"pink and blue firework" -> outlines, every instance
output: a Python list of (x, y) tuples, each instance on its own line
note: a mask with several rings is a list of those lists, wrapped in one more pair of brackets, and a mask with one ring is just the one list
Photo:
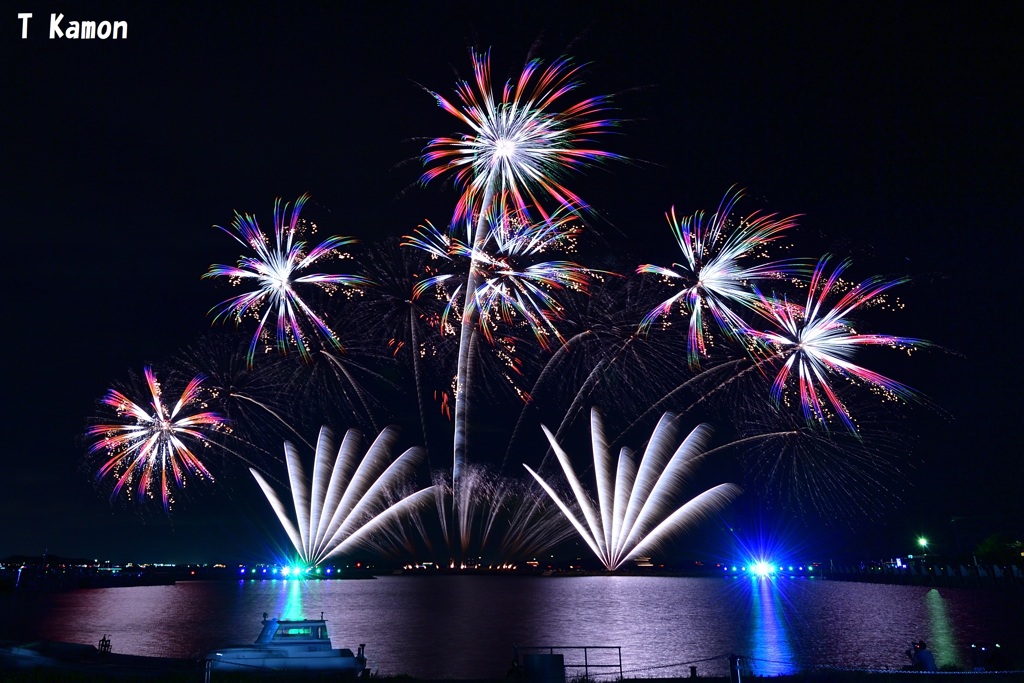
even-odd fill
[(537, 60), (528, 61), (516, 82), (507, 81), (498, 95), (491, 81), (490, 54), (472, 52), (476, 88), (465, 80), (456, 85), (457, 104), (432, 91), (439, 105), (466, 125), (470, 131), (456, 137), (436, 138), (427, 145), (422, 158), (427, 168), (420, 180), (425, 183), (449, 173), (464, 191), (456, 208), (453, 224), (460, 224), (490, 188), (499, 196), (512, 196), (520, 212), (533, 205), (546, 219), (547, 214), (538, 201), (542, 197), (552, 198), (558, 207), (582, 208), (586, 203), (558, 181), (566, 170), (583, 168), (599, 160), (617, 156), (592, 146), (592, 136), (606, 132), (616, 123), (613, 119), (602, 118), (609, 109), (607, 97), (595, 97), (570, 103), (564, 101), (581, 85), (577, 78), (581, 68), (564, 59), (556, 61), (546, 68)]
[[(759, 294), (758, 311), (778, 329), (769, 331), (751, 331), (752, 335), (766, 344), (782, 363), (774, 379), (771, 394), (774, 401), (780, 401), (792, 376), (796, 376), (799, 398), (806, 420), (827, 426), (829, 413), (836, 415), (851, 432), (858, 431), (851, 416), (832, 383), (835, 377), (867, 384), (888, 399), (905, 400), (917, 397), (914, 389), (852, 362), (855, 349), (866, 346), (885, 346), (907, 350), (929, 345), (920, 339), (877, 334), (861, 334), (856, 331), (850, 318), (855, 311), (880, 303), (883, 293), (895, 286), (905, 282), (907, 278), (888, 279), (872, 277), (840, 293), (846, 285), (840, 278), (850, 263), (844, 260), (827, 276), (826, 269), (829, 256), (825, 256), (818, 263), (811, 278), (805, 306)], [(832, 307), (827, 307), (827, 299), (840, 297)]]
[(745, 332), (747, 325), (734, 309), (735, 305), (752, 310), (759, 301), (751, 285), (759, 280), (783, 278), (797, 270), (800, 264), (795, 260), (751, 263), (752, 259), (765, 258), (768, 245), (783, 237), (786, 231), (795, 225), (795, 216), (778, 218), (776, 214), (762, 215), (755, 213), (737, 220), (732, 218), (733, 209), (743, 193), (730, 191), (724, 197), (717, 211), (708, 220), (703, 212), (678, 220), (673, 207), (666, 217), (684, 260), (669, 267), (646, 264), (637, 267), (637, 273), (657, 275), (682, 289), (649, 312), (640, 323), (641, 330), (648, 330), (655, 321), (669, 315), (675, 306), (689, 317), (688, 354), (690, 365), (696, 367), (707, 351), (705, 311), (710, 312), (719, 327), (727, 336), (737, 339)]
[(126, 487), (134, 486), (139, 499), (160, 495), (164, 509), (169, 511), (175, 490), (182, 490), (186, 484), (186, 475), (212, 480), (212, 475), (194, 451), (195, 447), (210, 447), (212, 434), (227, 429), (226, 421), (216, 413), (202, 410), (201, 385), (204, 376), (198, 375), (189, 382), (177, 402), (169, 409), (163, 400), (161, 388), (151, 367), (146, 365), (143, 372), (151, 396), (148, 408), (130, 399), (118, 390), (111, 389), (102, 400), (103, 404), (114, 409), (119, 422), (94, 425), (87, 430), (87, 436), (96, 439), (89, 449), (90, 453), (104, 452), (107, 458), (97, 472), (97, 481), (111, 477), (115, 479), (110, 499), (116, 498)]
[[(498, 326), (525, 322), (541, 345), (547, 348), (553, 339), (562, 340), (555, 323), (562, 317), (563, 309), (555, 296), (558, 291), (572, 290), (585, 293), (588, 287), (590, 270), (576, 263), (564, 260), (538, 261), (546, 254), (571, 248), (578, 230), (570, 223), (574, 217), (563, 212), (543, 222), (530, 222), (525, 213), (508, 207), (503, 201), (496, 205), (505, 208), (488, 212), (487, 221), (489, 229), (481, 250), (475, 251), (461, 240), (438, 230), (428, 222), (403, 240), (403, 245), (421, 249), (435, 258), (449, 261), (466, 260), (477, 273), (476, 286), (471, 301), (479, 312), (480, 329), (491, 344)], [(440, 274), (420, 280), (413, 289), (414, 299), (433, 289), (447, 300), (441, 330), (453, 328), (448, 319), (463, 298), (466, 275), (461, 272)]]
[(296, 202), (286, 222), (289, 204), (277, 199), (274, 206), (274, 237), (272, 242), (261, 230), (254, 216), (237, 213), (229, 229), (219, 228), (255, 252), (255, 256), (240, 257), (237, 266), (213, 265), (203, 277), (227, 277), (234, 284), (252, 283), (257, 289), (229, 299), (214, 307), (215, 320), (233, 318), (238, 323), (248, 315), (259, 321), (248, 352), (250, 365), (260, 338), (269, 335), (268, 324), (276, 324), (276, 345), (283, 352), (293, 343), (304, 358), (309, 356), (310, 334), (307, 327), (321, 334), (334, 348), (342, 348), (339, 339), (324, 320), (297, 293), (296, 288), (317, 287), (329, 294), (341, 287), (357, 287), (368, 283), (360, 276), (340, 274), (303, 273), (315, 264), (333, 257), (341, 257), (340, 248), (355, 241), (351, 237), (332, 236), (310, 249), (301, 237), (305, 232), (315, 230), (315, 225), (300, 218), (301, 211), (309, 196), (303, 194)]

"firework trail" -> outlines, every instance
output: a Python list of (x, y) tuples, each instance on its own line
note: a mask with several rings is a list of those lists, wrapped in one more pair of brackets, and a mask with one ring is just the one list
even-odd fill
[(391, 420), (390, 406), (400, 390), (394, 381), (395, 360), (376, 342), (360, 338), (342, 338), (347, 351), (343, 354), (323, 348), (317, 350), (305, 359), (298, 357), (287, 359), (285, 365), (291, 372), (285, 384), (285, 393), (302, 409), (294, 416), (303, 431), (315, 429), (315, 422), (332, 421), (375, 431), (383, 420)]
[[(529, 393), (531, 400), (522, 410), (507, 451), (506, 459), (519, 439), (528, 414), (558, 412), (564, 415), (554, 434), (560, 443), (588, 406), (614, 403), (618, 409), (612, 419), (623, 419), (647, 407), (649, 397), (668, 390), (668, 384), (681, 374), (688, 374), (688, 367), (680, 359), (685, 357), (685, 350), (671, 334), (644, 335), (638, 332), (637, 322), (651, 305), (653, 292), (645, 278), (598, 277), (590, 296), (571, 300), (567, 309), (566, 342), (553, 353), (541, 369)], [(553, 452), (550, 448), (539, 469), (541, 473)]]
[(226, 277), (234, 284), (253, 284), (257, 289), (226, 300), (214, 308), (216, 321), (232, 318), (239, 324), (248, 315), (259, 321), (248, 352), (248, 359), (251, 364), (260, 338), (269, 337), (268, 322), (276, 326), (276, 345), (280, 351), (286, 351), (293, 343), (304, 358), (309, 356), (310, 334), (317, 331), (335, 348), (342, 348), (337, 335), (297, 292), (296, 288), (315, 287), (329, 294), (343, 287), (349, 288), (369, 284), (361, 276), (304, 272), (314, 265), (333, 257), (343, 257), (340, 248), (353, 242), (353, 238), (334, 236), (309, 249), (302, 236), (316, 231), (316, 224), (300, 218), (300, 213), (309, 196), (304, 194), (296, 202), (287, 221), (288, 202), (282, 207), (280, 197), (275, 201), (273, 218), (274, 224), (273, 241), (265, 235), (252, 215), (236, 213), (230, 229), (217, 226), (244, 246), (255, 251), (255, 256), (240, 257), (237, 266), (212, 265), (203, 277)]
[(665, 395), (653, 402), (628, 425), (611, 443), (615, 444), (619, 443), (634, 430), (646, 423), (654, 415), (672, 409), (680, 418), (713, 397), (717, 393), (731, 384), (744, 378), (752, 371), (758, 368), (758, 364), (745, 357), (722, 362), (689, 376)]
[(374, 545), (373, 536), (403, 516), (411, 514), (433, 500), (433, 491), (428, 487), (394, 502), (388, 491), (404, 485), (424, 456), (421, 449), (409, 449), (392, 462), (390, 453), (397, 439), (397, 431), (391, 428), (384, 429), (361, 457), (361, 437), (357, 431), (349, 430), (337, 449), (330, 429), (323, 427), (318, 437), (311, 482), (306, 474), (297, 451), (291, 443), (285, 442), (285, 456), (293, 501), (295, 522), (290, 518), (287, 508), (274, 489), (258, 471), (250, 469), (303, 562), (310, 567), (356, 548)]
[(117, 421), (88, 427), (86, 435), (95, 439), (89, 449), (90, 453), (103, 453), (106, 460), (95, 475), (98, 482), (109, 477), (114, 480), (111, 499), (116, 499), (123, 489), (131, 496), (133, 489), (140, 500), (160, 495), (164, 509), (168, 512), (175, 501), (175, 492), (183, 491), (187, 483), (186, 475), (212, 481), (213, 476), (194, 451), (197, 447), (206, 448), (216, 446), (211, 437), (228, 428), (222, 416), (207, 410), (201, 394), (203, 375), (197, 375), (186, 386), (177, 402), (170, 409), (164, 401), (161, 387), (151, 366), (145, 366), (143, 372), (150, 396), (148, 408), (115, 389), (110, 389), (101, 403), (114, 410)]
[(554, 371), (560, 366), (563, 361), (574, 348), (583, 344), (595, 333), (591, 330), (585, 330), (570, 337), (564, 344), (559, 347), (544, 366), (537, 378), (529, 395), (531, 399), (527, 401), (521, 410), (520, 415), (512, 432), (502, 464), (503, 470), (517, 442), (517, 438), (523, 426), (525, 419), (531, 408), (535, 408), (536, 404), (532, 397), (537, 395), (538, 389), (543, 386)]
[[(830, 416), (838, 417), (851, 432), (857, 432), (853, 417), (840, 398), (831, 380), (837, 376), (851, 382), (867, 384), (886, 400), (906, 400), (916, 398), (916, 393), (905, 385), (851, 362), (856, 348), (867, 346), (888, 346), (909, 352), (927, 345), (923, 340), (879, 334), (859, 334), (849, 316), (857, 310), (882, 303), (881, 295), (894, 286), (906, 282), (907, 278), (888, 280), (875, 276), (851, 287), (839, 278), (851, 262), (843, 260), (830, 274), (826, 274), (829, 256), (825, 256), (818, 262), (809, 285), (805, 306), (793, 305), (785, 298), (769, 298), (759, 294), (758, 312), (777, 327), (775, 331), (751, 332), (782, 362), (771, 388), (771, 396), (777, 402), (782, 400), (790, 377), (795, 374), (801, 406), (806, 420), (827, 427)], [(839, 296), (833, 307), (827, 307), (827, 300)]]
[(591, 422), (592, 444), (597, 491), (597, 505), (583, 487), (570, 462), (569, 457), (546, 428), (545, 433), (560, 462), (574, 495), (579, 515), (533, 470), (524, 466), (555, 502), (607, 570), (613, 571), (629, 560), (659, 546), (672, 536), (723, 507), (740, 493), (739, 488), (732, 484), (721, 484), (700, 494), (680, 507), (676, 507), (683, 487), (700, 457), (710, 436), (710, 428), (699, 425), (676, 449), (675, 418), (666, 414), (658, 424), (639, 463), (635, 461), (631, 450), (623, 448), (616, 464), (605, 440), (603, 425), (598, 412), (594, 409)]
[[(572, 536), (573, 530), (561, 513), (537, 487), (498, 473), (484, 466), (469, 464), (458, 486), (452, 487), (441, 474), (435, 478), (436, 507), (445, 543), (449, 548), (458, 543), (462, 558), (458, 567), (452, 562), (452, 569), (513, 564), (541, 554)], [(453, 497), (459, 497), (458, 503), (453, 504)]]
[(795, 223), (795, 216), (779, 219), (776, 214), (764, 215), (753, 214), (737, 220), (733, 215), (735, 205), (743, 195), (741, 191), (729, 190), (716, 211), (708, 220), (703, 212), (678, 220), (673, 206), (666, 218), (683, 256), (683, 263), (673, 263), (671, 268), (648, 264), (637, 267), (637, 273), (658, 275), (666, 281), (683, 288), (649, 312), (640, 324), (641, 330), (647, 330), (660, 319), (669, 324), (667, 317), (675, 306), (689, 316), (688, 341), (688, 358), (692, 367), (698, 367), (700, 357), (707, 355), (707, 322), (703, 314), (708, 311), (727, 337), (737, 340), (745, 333), (747, 324), (734, 310), (735, 305), (753, 310), (759, 301), (751, 285), (760, 280), (786, 278), (798, 270), (801, 262), (793, 260), (749, 264), (752, 259), (765, 257), (767, 246), (781, 238)]

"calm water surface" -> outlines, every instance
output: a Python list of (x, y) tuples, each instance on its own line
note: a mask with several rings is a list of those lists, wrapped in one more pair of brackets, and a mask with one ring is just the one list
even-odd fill
[[(971, 642), (1000, 643), (1013, 652), (1021, 652), (1024, 612), (1019, 595), (975, 590), (878, 585), (799, 579), (624, 577), (396, 576), (354, 581), (298, 581), (182, 582), (172, 586), (104, 589), (52, 594), (1, 595), (0, 638), (34, 638), (95, 644), (108, 633), (115, 652), (160, 656), (193, 657), (225, 644), (253, 642), (259, 631), (262, 612), (281, 617), (326, 616), (335, 646), (354, 648), (364, 642), (371, 668), (382, 674), (404, 673), (423, 678), (503, 677), (511, 663), (513, 644), (537, 646), (621, 645), (623, 668), (637, 676), (688, 675), (690, 662), (718, 657), (695, 665), (703, 675), (725, 675), (727, 653), (744, 654), (753, 672), (778, 675), (812, 664), (899, 669), (910, 640), (925, 639), (940, 664), (968, 665)], [(566, 664), (582, 660), (582, 655), (566, 651)]]

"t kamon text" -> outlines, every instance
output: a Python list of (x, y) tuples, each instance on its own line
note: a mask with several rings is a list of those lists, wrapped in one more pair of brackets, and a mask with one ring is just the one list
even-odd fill
[[(49, 39), (98, 39), (102, 40), (113, 39), (128, 39), (128, 21), (76, 21), (70, 20), (66, 21), (63, 13), (51, 13), (49, 25)], [(28, 39), (29, 20), (33, 17), (33, 13), (19, 13), (18, 17), (21, 22), (21, 39)]]

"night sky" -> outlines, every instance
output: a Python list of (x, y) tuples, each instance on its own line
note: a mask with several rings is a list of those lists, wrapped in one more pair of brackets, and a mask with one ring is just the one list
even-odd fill
[[(726, 189), (737, 183), (775, 212), (798, 215), (808, 256), (844, 243), (873, 272), (914, 277), (899, 293), (908, 306), (879, 331), (931, 340), (943, 348), (885, 363), (882, 370), (924, 392), (939, 409), (913, 412), (914, 449), (905, 456), (911, 485), (870, 524), (806, 528), (815, 552), (900, 553), (916, 532), (951, 541), (954, 516), (986, 531), (1021, 529), (1024, 482), (1020, 443), (1019, 291), (1022, 212), (1020, 15), (1007, 4), (885, 3), (667, 3), (506, 3), (481, 11), (485, 3), (9, 3), (0, 19), (6, 254), (3, 278), (8, 301), (0, 491), (0, 555), (44, 553), (141, 561), (248, 561), (262, 558), (269, 539), (282, 535), (245, 471), (179, 507), (170, 518), (109, 503), (82, 467), (84, 425), (108, 387), (145, 363), (165, 360), (211, 327), (207, 312), (225, 293), (200, 277), (211, 263), (233, 263), (238, 246), (212, 225), (229, 225), (235, 208), (268, 220), (273, 200), (310, 193), (328, 231), (370, 241), (407, 233), (426, 218), (443, 225), (456, 199), (451, 186), (417, 186), (424, 140), (459, 130), (419, 84), (450, 95), (457, 75), (470, 76), (469, 47), (491, 48), (495, 76), (515, 75), (530, 51), (548, 61), (565, 53), (586, 64), (585, 94), (612, 93), (622, 124), (607, 147), (631, 159), (576, 176), (568, 184), (595, 207), (594, 229), (603, 240), (650, 260), (674, 246), (662, 216), (674, 204), (682, 215), (714, 207)], [(48, 40), (50, 12), (72, 19), (128, 20), (130, 37), (123, 41)], [(803, 528), (781, 508), (763, 509), (752, 492), (740, 508), (779, 528)], [(20, 12), (34, 13), (23, 40)]]

